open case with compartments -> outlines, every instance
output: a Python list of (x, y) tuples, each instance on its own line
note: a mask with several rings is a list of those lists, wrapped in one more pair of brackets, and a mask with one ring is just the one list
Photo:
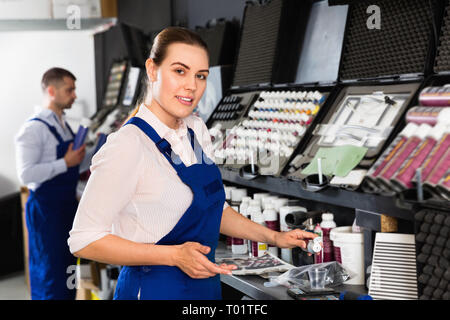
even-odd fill
[[(308, 143), (301, 152), (295, 154), (283, 173), (288, 178), (292, 180), (307, 181), (307, 175), (302, 172), (314, 160), (319, 150), (323, 151), (332, 148), (333, 152), (343, 146), (361, 147), (363, 155), (357, 166), (346, 175), (338, 177), (330, 175), (327, 180), (331, 185), (355, 190), (359, 187), (366, 173), (405, 123), (404, 118), (406, 111), (416, 102), (426, 74), (431, 70), (435, 52), (436, 35), (438, 26), (436, 22), (442, 20), (443, 2), (423, 0), (408, 1), (404, 0), (394, 1), (385, 0), (377, 1), (363, 1), (350, 3), (342, 57), (340, 64), (339, 79), (341, 89), (321, 122), (317, 124)], [(380, 27), (370, 24), (370, 16), (367, 9), (372, 6), (379, 8)]]
[(438, 206), (447, 206), (450, 198), (450, 78), (450, 2), (446, 0), (444, 4), (442, 23), (438, 26), (439, 20), (435, 19), (434, 29), (438, 37), (435, 44), (437, 48), (435, 59), (433, 65), (433, 72), (425, 81), (417, 99), (412, 107), (408, 109), (405, 118), (406, 126), (395, 138), (382, 155), (367, 173), (362, 185), (363, 191), (383, 194), (390, 193), (399, 195), (401, 206), (408, 203), (431, 202)]
[[(338, 91), (336, 84), (347, 15), (347, 6), (328, 6), (328, 1), (291, 1), (273, 0), (264, 4), (247, 4), (244, 14), (238, 55), (234, 70), (233, 85), (220, 102), (207, 122), (212, 137), (216, 163), (229, 170), (239, 171), (242, 177), (251, 179), (259, 175), (279, 176), (291, 157), (305, 144), (314, 126), (326, 113), (327, 106), (332, 102)], [(328, 38), (328, 45), (324, 45)]]

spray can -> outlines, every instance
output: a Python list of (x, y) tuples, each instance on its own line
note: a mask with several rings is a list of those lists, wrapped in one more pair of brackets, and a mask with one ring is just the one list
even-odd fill
[(80, 124), (79, 128), (75, 137), (74, 140), (72, 149), (75, 150), (79, 149), (84, 143), (91, 124), (91, 120), (87, 118), (83, 118)]
[(333, 244), (330, 238), (330, 233), (332, 229), (336, 228), (336, 224), (333, 219), (334, 219), (334, 215), (331, 213), (325, 213), (323, 214), (322, 215), (322, 221), (320, 225), (321, 228), (323, 233), (323, 239), (322, 237), (323, 243), (323, 263), (328, 262), (334, 261), (334, 253)]
[[(313, 232), (319, 236), (316, 238), (314, 239), (320, 238), (320, 243), (322, 243), (323, 235), (323, 231), (319, 223), (317, 223), (313, 231)], [(322, 263), (323, 261), (323, 252), (322, 247), (320, 247), (319, 254), (315, 254), (314, 257), (314, 262), (315, 264)]]
[[(264, 219), (265, 221), (265, 225), (270, 229), (274, 231), (280, 231), (279, 224), (278, 214), (277, 213), (273, 206), (272, 202), (268, 202), (267, 204), (266, 202), (266, 207), (263, 212)], [(274, 255), (278, 257), (278, 248), (275, 246), (269, 244), (268, 247), (268, 251)]]

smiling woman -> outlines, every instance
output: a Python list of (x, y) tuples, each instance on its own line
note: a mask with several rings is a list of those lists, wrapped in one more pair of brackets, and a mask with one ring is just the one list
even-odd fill
[(285, 233), (276, 232), (251, 221), (238, 213), (226, 204), (221, 174), (214, 162), (211, 138), (204, 121), (191, 114), (205, 91), (209, 65), (206, 45), (196, 33), (185, 28), (172, 27), (164, 30), (157, 36), (146, 64), (148, 82), (146, 98), (134, 115), (117, 131), (108, 136), (107, 141), (92, 159), (91, 174), (80, 202), (68, 242), (72, 253), (86, 259), (124, 266), (121, 270), (115, 293), (114, 299), (221, 299), (220, 274), (229, 274), (237, 266), (215, 263), (215, 254), (220, 232), (226, 235), (271, 244), (280, 247), (306, 246), (302, 239), (316, 236), (298, 230)]

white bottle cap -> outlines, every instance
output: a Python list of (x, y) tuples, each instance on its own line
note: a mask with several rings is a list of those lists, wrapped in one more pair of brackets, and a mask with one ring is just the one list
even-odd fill
[(242, 199), (242, 203), (251, 203), (249, 202), (253, 199), (252, 198), (248, 196), (244, 196)]
[(445, 125), (441, 123), (438, 123), (429, 131), (427, 136), (432, 138), (437, 141), (441, 139), (445, 133), (446, 129), (446, 127)]
[(406, 127), (404, 128), (400, 134), (400, 135), (404, 136), (408, 138), (412, 136), (419, 127), (417, 124), (412, 123), (408, 123)]
[(284, 198), (276, 198), (278, 199), (274, 199), (272, 202), (274, 206), (275, 210), (280, 211), (280, 208), (284, 206), (288, 203), (288, 199)]
[(421, 124), (418, 129), (415, 133), (414, 135), (422, 140), (426, 137), (428, 133), (432, 128), (430, 125), (426, 124)]
[(263, 214), (255, 212), (256, 213), (252, 213), (251, 218), (251, 220), (255, 222), (256, 223), (261, 224), (265, 224), (265, 220)]
[(245, 189), (240, 189), (236, 188), (231, 190), (231, 201), (234, 202), (241, 202), (244, 196), (245, 197), (247, 194), (247, 190)]
[(274, 209), (272, 204), (270, 202), (266, 207), (266, 208), (263, 212), (264, 217), (265, 221), (277, 221), (278, 219), (278, 215), (276, 210)]
[(261, 199), (270, 195), (269, 193), (256, 193), (253, 195), (253, 199), (255, 200), (259, 200), (261, 203)]
[(447, 108), (443, 108), (443, 110), (439, 113), (438, 118), (438, 123), (441, 123), (449, 125), (450, 123), (450, 107), (445, 107)]
[(226, 198), (226, 200), (231, 200), (231, 191), (232, 189), (236, 189), (236, 187), (230, 187), (226, 186), (224, 187)]
[(331, 213), (323, 213), (321, 217), (322, 217), (322, 220), (332, 220), (334, 219), (334, 215)]

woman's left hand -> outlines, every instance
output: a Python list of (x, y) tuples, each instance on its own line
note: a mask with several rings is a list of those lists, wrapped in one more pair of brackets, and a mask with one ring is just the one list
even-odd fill
[(319, 235), (313, 233), (304, 231), (299, 229), (295, 229), (287, 232), (278, 232), (275, 238), (276, 246), (280, 248), (289, 248), (300, 247), (305, 250), (307, 246), (307, 241), (304, 240), (310, 240), (315, 238)]

